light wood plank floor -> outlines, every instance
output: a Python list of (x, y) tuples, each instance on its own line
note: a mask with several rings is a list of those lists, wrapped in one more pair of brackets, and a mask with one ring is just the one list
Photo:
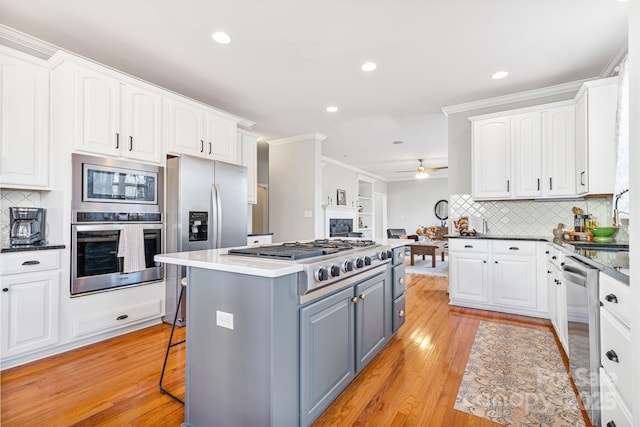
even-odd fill
[[(552, 331), (549, 321), (483, 311), (449, 307), (446, 278), (407, 275), (407, 321), (398, 334), (338, 398), (313, 426), (492, 426), (497, 424), (454, 410), (453, 406), (479, 322), (485, 320)], [(170, 328), (163, 324), (40, 361), (1, 372), (1, 426), (178, 426), (183, 420), (183, 406), (158, 391), (158, 381)], [(176, 346), (173, 350), (164, 385), (180, 397), (184, 396), (183, 376), (184, 346)], [(184, 335), (183, 328), (178, 330), (178, 338)]]

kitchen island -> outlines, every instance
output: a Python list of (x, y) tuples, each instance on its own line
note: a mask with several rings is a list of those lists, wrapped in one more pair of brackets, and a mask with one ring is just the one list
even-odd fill
[[(227, 255), (227, 249), (156, 255), (155, 261), (187, 266), (187, 332), (185, 426), (310, 425), (394, 335), (400, 325), (396, 315), (404, 316), (404, 294), (396, 297), (395, 282), (401, 283), (404, 293), (404, 245), (410, 241), (391, 239), (377, 242), (393, 252), (393, 257), (378, 260), (380, 264), (359, 274), (355, 271), (338, 286), (311, 299), (302, 296), (300, 290), (305, 270), (304, 263)], [(397, 304), (401, 300), (402, 310)]]

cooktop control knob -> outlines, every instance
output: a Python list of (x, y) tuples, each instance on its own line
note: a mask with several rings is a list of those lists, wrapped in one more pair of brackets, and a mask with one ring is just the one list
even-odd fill
[(362, 268), (363, 268), (364, 264), (364, 262), (363, 258), (360, 257), (356, 259), (356, 263), (355, 266), (357, 269)]
[(342, 265), (342, 269), (344, 272), (348, 272), (353, 271), (354, 267), (353, 262), (349, 260), (345, 261), (344, 261)]
[(392, 259), (393, 257), (393, 253), (390, 249), (388, 252), (387, 250), (387, 257), (388, 259)]
[(331, 265), (329, 269), (329, 273), (331, 277), (338, 277), (340, 274), (340, 267), (336, 265)]
[(328, 280), (328, 272), (326, 268), (321, 267), (316, 270), (314, 274), (315, 280), (318, 282), (324, 281)]
[(364, 263), (366, 266), (370, 266), (372, 262), (372, 261), (371, 257), (367, 256), (365, 256), (364, 259)]
[(387, 253), (386, 251), (382, 251), (379, 255), (379, 259), (384, 260), (388, 259), (387, 258)]

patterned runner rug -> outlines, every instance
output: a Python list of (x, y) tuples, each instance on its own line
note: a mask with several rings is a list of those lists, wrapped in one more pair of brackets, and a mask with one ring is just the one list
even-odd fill
[(455, 409), (508, 426), (585, 426), (582, 414), (553, 336), (550, 332), (482, 321), (479, 326), (456, 400)]

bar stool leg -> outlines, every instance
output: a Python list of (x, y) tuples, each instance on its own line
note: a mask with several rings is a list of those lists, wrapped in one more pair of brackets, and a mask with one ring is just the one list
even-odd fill
[(185, 284), (182, 284), (177, 304), (176, 309), (168, 344), (167, 349), (165, 355), (163, 366), (160, 378), (159, 385), (160, 392), (167, 395), (180, 403), (184, 406), (184, 401), (177, 397), (171, 393), (164, 389), (162, 384), (165, 371), (168, 359), (170, 349), (175, 346), (181, 344), (185, 342), (185, 339), (175, 343), (172, 343), (173, 336), (179, 311), (185, 288)]

